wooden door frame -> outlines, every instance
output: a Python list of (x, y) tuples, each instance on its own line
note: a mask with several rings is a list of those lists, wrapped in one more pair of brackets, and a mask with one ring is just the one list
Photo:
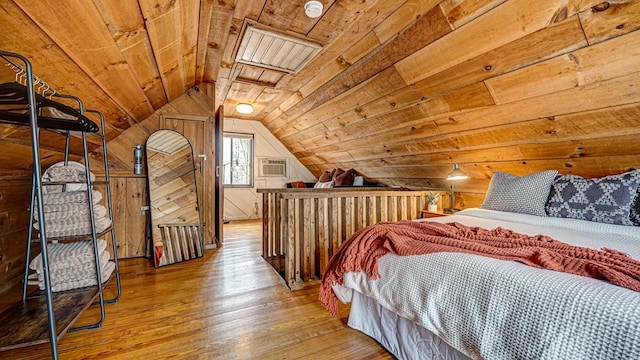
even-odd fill
[(215, 145), (215, 176), (214, 215), (216, 222), (215, 236), (218, 246), (222, 245), (223, 239), (223, 227), (224, 205), (224, 189), (222, 175), (223, 158), (222, 153), (223, 146), (224, 110), (223, 105), (221, 105), (215, 110), (214, 121), (214, 133), (213, 133)]
[(202, 170), (202, 175), (203, 183), (202, 187), (203, 195), (202, 193), (203, 204), (199, 205), (204, 211), (201, 211), (201, 219), (203, 227), (203, 235), (206, 249), (216, 248), (221, 242), (221, 237), (217, 237), (219, 229), (222, 225), (222, 221), (215, 218), (216, 185), (215, 182), (216, 146), (214, 143), (215, 125), (214, 123), (215, 119), (211, 116), (205, 116), (187, 115), (176, 113), (159, 114), (159, 129), (173, 129), (168, 125), (170, 120), (202, 121), (204, 125), (204, 147), (203, 152), (206, 157), (202, 163), (204, 167)]

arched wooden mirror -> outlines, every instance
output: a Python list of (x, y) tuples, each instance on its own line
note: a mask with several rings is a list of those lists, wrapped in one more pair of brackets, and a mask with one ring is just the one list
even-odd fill
[(174, 130), (157, 130), (146, 141), (146, 151), (151, 219), (154, 266), (158, 267), (203, 256), (204, 245), (199, 211), (193, 151), (190, 143), (184, 136)]

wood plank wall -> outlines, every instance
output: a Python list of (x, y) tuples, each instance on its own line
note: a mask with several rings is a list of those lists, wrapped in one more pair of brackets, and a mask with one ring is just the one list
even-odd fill
[[(212, 97), (215, 91), (212, 84), (202, 84), (189, 90), (174, 100), (160, 108), (145, 120), (132, 126), (119, 136), (108, 143), (109, 159), (112, 177), (118, 181), (120, 198), (114, 198), (114, 203), (119, 209), (132, 212), (119, 215), (117, 220), (122, 223), (116, 231), (124, 231), (123, 235), (117, 234), (118, 242), (119, 249), (124, 257), (142, 256), (144, 249), (143, 244), (138, 237), (144, 234), (144, 223), (142, 219), (140, 209), (142, 201), (147, 201), (146, 177), (139, 179), (132, 177), (133, 161), (133, 150), (136, 144), (144, 144), (149, 135), (163, 126), (163, 118), (165, 114), (177, 119), (180, 115), (185, 115), (188, 120), (190, 116), (210, 117), (213, 122), (214, 103)], [(203, 174), (204, 188), (203, 201), (213, 204), (214, 159), (212, 138), (205, 136), (205, 149), (201, 149), (203, 153), (207, 154), (205, 170), (207, 173)], [(212, 243), (214, 236), (213, 219), (203, 219), (208, 225), (204, 230), (205, 245)], [(101, 159), (101, 148), (90, 156)], [(95, 166), (94, 171), (99, 173), (100, 169)], [(164, 124), (167, 128), (176, 124)], [(92, 160), (92, 165), (100, 162)], [(127, 199), (123, 204), (121, 199)], [(213, 216), (212, 212), (207, 216)]]
[[(145, 250), (149, 251), (145, 246), (145, 239), (148, 211), (143, 211), (142, 208), (148, 205), (148, 197), (146, 177), (141, 176), (120, 174), (111, 177), (111, 186), (113, 209), (114, 216), (113, 221), (117, 243), (116, 244), (119, 259), (145, 256)], [(111, 235), (107, 234), (105, 238), (108, 243), (107, 251), (112, 252), (111, 240)], [(103, 189), (97, 188), (105, 194), (107, 193)]]
[[(206, 93), (214, 94), (212, 85), (203, 84), (199, 87), (189, 90), (170, 103), (162, 107), (144, 121), (129, 128), (120, 136), (108, 144), (115, 227), (119, 258), (137, 257), (144, 256), (145, 215), (140, 208), (147, 205), (146, 176), (133, 176), (133, 150), (136, 144), (144, 144), (148, 135), (159, 128), (160, 114), (182, 114), (204, 116), (211, 115), (213, 110), (213, 101)], [(31, 161), (17, 162), (9, 154), (14, 147), (30, 149), (30, 146), (6, 141), (2, 141), (3, 154), (0, 154), (0, 293), (20, 281), (24, 267), (24, 258), (27, 234), (29, 202), (31, 187)], [(43, 159), (43, 170), (62, 159), (63, 154), (45, 149), (40, 152)], [(101, 148), (96, 148), (91, 155), (90, 165), (94, 173), (103, 174)], [(14, 132), (29, 128), (2, 125), (3, 128)], [(97, 188), (106, 196), (104, 185)], [(71, 160), (82, 161), (76, 155)], [(110, 235), (106, 235), (106, 240), (111, 241)], [(41, 136), (49, 136), (47, 132), (43, 132)], [(37, 248), (33, 253), (40, 253)], [(76, 141), (72, 139), (72, 146)], [(110, 243), (108, 249), (111, 253)]]
[[(31, 195), (31, 171), (25, 172), (15, 172), (3, 171), (0, 176), (0, 294), (22, 280), (25, 263), (25, 255), (26, 251), (29, 208), (29, 199)], [(39, 252), (39, 246), (35, 246), (34, 252)]]
[(413, 220), (421, 217), (422, 210), (427, 208), (427, 191), (406, 191), (399, 189), (377, 189), (373, 188), (351, 189), (258, 189), (263, 196), (263, 258), (279, 272), (291, 289), (298, 289), (318, 283), (329, 261), (340, 245), (354, 233), (367, 226), (384, 221)]
[[(379, 23), (371, 22), (370, 35), (330, 44), (335, 58), (314, 59), (300, 74), (288, 76), (278, 85), (293, 91), (286, 100), (264, 117), (263, 123), (316, 175), (336, 167), (357, 169), (374, 180), (415, 189), (445, 188), (450, 185), (444, 180), (453, 163), (457, 163), (471, 178), (457, 183), (459, 207), (477, 206), (481, 203), (493, 171), (499, 170), (521, 175), (548, 169), (591, 177), (623, 172), (640, 165), (640, 149), (635, 143), (640, 130), (640, 100), (638, 63), (640, 59), (640, 2), (627, 0), (605, 2), (564, 0), (542, 1), (513, 0), (475, 1), (408, 1)], [(350, 51), (366, 47), (367, 56), (354, 57)], [(396, 2), (385, 1), (391, 10)]]

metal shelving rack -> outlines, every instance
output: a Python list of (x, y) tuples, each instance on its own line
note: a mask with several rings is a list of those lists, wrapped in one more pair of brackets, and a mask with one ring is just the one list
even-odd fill
[[(53, 91), (47, 96), (74, 100), (79, 105), (77, 109), (61, 106), (79, 114), (78, 118), (73, 120), (43, 117), (39, 112), (39, 101), (47, 101), (44, 97), (36, 94), (34, 86), (40, 83), (40, 88), (51, 89), (43, 81), (34, 76), (31, 64), (26, 57), (15, 53), (0, 51), (0, 57), (18, 72), (26, 83), (26, 99), (21, 103), (27, 106), (27, 113), (4, 111), (0, 115), (0, 122), (29, 126), (31, 130), (31, 138), (33, 166), (32, 188), (30, 210), (30, 223), (28, 234), (23, 283), (22, 301), (0, 314), (0, 351), (46, 342), (50, 341), (52, 359), (58, 359), (57, 342), (66, 332), (100, 327), (105, 317), (104, 303), (117, 302), (121, 295), (121, 287), (117, 253), (116, 235), (112, 222), (110, 227), (98, 234), (96, 230), (92, 194), (93, 186), (101, 184), (106, 187), (107, 214), (113, 221), (113, 213), (106, 140), (103, 114), (95, 110), (85, 110), (81, 100), (74, 96), (59, 94)], [(45, 221), (40, 221), (37, 239), (33, 235), (33, 222), (36, 211), (38, 219), (45, 219), (42, 187), (56, 183), (49, 183), (43, 186), (39, 151), (39, 137), (41, 128), (65, 136), (65, 166), (68, 162), (70, 139), (71, 135), (79, 132), (82, 139), (86, 178), (86, 188), (90, 213), (91, 234), (86, 236), (58, 238), (47, 237)], [(97, 285), (84, 288), (52, 293), (49, 264), (46, 244), (54, 240), (65, 241), (92, 240), (94, 253)], [(101, 272), (97, 242), (98, 238), (110, 232), (111, 236), (117, 286), (117, 295), (107, 301), (103, 298), (104, 283), (101, 278)], [(44, 290), (28, 294), (28, 265), (31, 259), (31, 245), (33, 241), (41, 243), (41, 248), (44, 283)], [(105, 177), (103, 181), (91, 181), (90, 175), (87, 136), (100, 136), (102, 142)], [(93, 304), (99, 304), (101, 319), (94, 324), (74, 328), (70, 328), (83, 311)], [(100, 119), (100, 128), (83, 114), (97, 114)], [(45, 324), (48, 331), (41, 331)], [(41, 309), (46, 306), (46, 315)]]

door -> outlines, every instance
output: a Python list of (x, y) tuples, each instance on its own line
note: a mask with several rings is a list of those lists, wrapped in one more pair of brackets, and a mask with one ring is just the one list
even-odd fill
[[(215, 159), (214, 161), (215, 153), (213, 150), (213, 145), (209, 140), (214, 136), (208, 135), (212, 127), (210, 117), (195, 116), (180, 114), (164, 114), (160, 116), (160, 129), (166, 129), (173, 130), (185, 136), (193, 147), (194, 159), (196, 170), (196, 178), (199, 209), (202, 225), (205, 248), (213, 248), (218, 244), (216, 230), (221, 222), (216, 221), (214, 217), (215, 189), (213, 178)], [(207, 156), (207, 154), (213, 154), (213, 156)]]
[(224, 189), (222, 175), (223, 158), (222, 155), (223, 133), (224, 118), (223, 114), (224, 110), (221, 104), (216, 111), (214, 124), (215, 158), (215, 185), (214, 214), (216, 223), (215, 230), (215, 236), (217, 240), (217, 245), (222, 245), (223, 233), (223, 217), (224, 211), (223, 207), (224, 203)]

